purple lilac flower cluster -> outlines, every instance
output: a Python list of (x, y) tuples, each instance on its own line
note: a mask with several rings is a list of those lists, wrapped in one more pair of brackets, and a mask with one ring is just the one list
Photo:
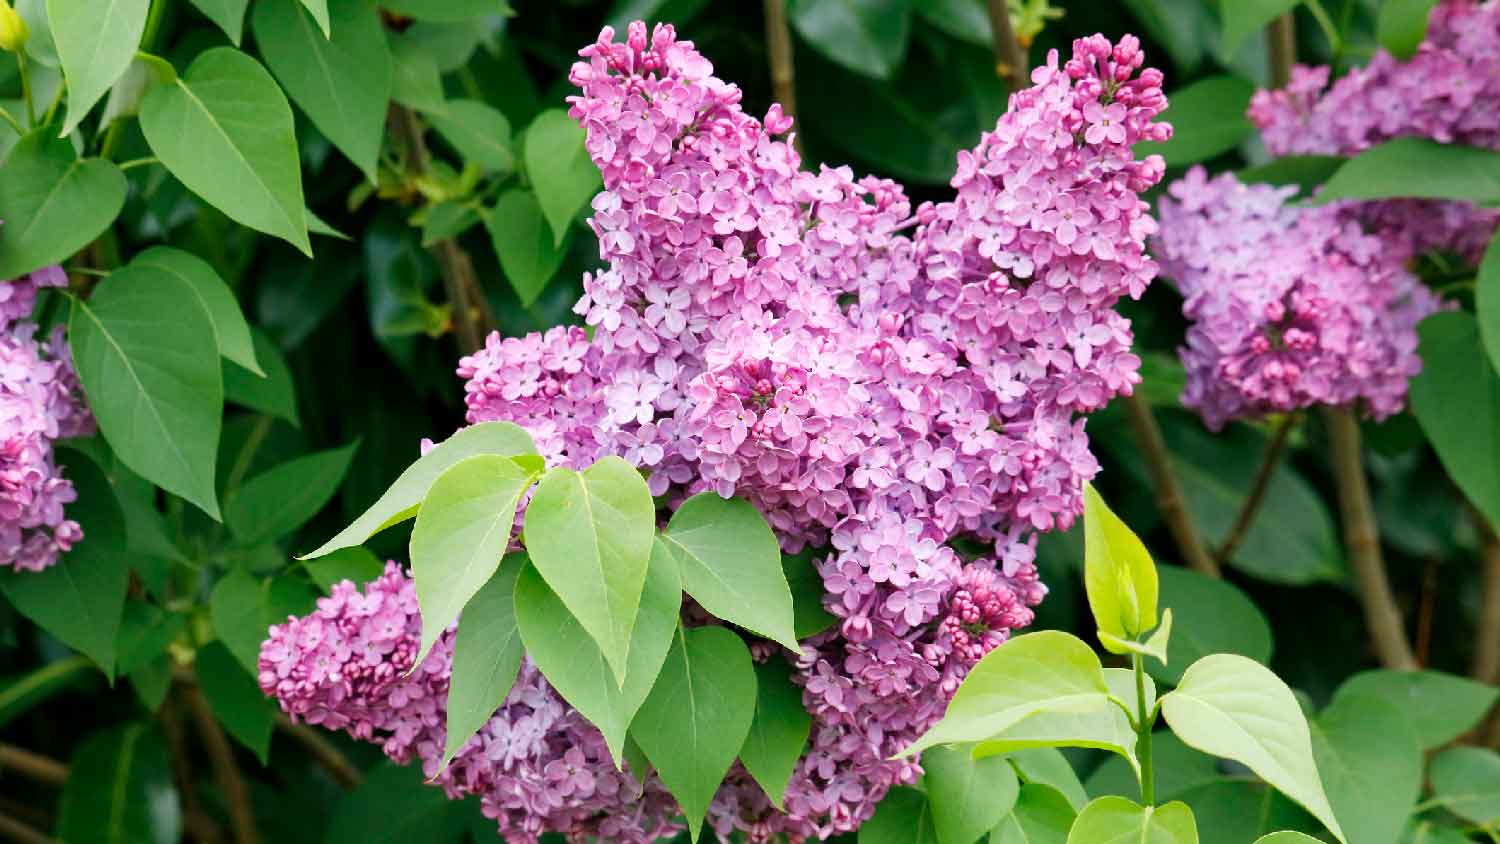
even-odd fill
[[(1248, 114), (1260, 129), (1266, 146), (1275, 155), (1302, 154), (1354, 155), (1384, 141), (1402, 137), (1424, 137), (1443, 142), (1500, 150), (1500, 15), (1500, 1), (1444, 0), (1433, 7), (1425, 40), (1411, 59), (1402, 62), (1381, 49), (1365, 67), (1353, 70), (1329, 86), (1330, 67), (1296, 67), (1289, 85), (1283, 90), (1257, 92)], [(1481, 253), (1500, 219), (1500, 209), (1480, 209), (1469, 203), (1422, 200), (1398, 200), (1363, 204), (1355, 211), (1372, 231), (1378, 227), (1387, 237), (1402, 240), (1414, 253), (1442, 248), (1473, 260)]]
[(1184, 313), (1192, 322), (1180, 355), (1188, 374), (1183, 403), (1198, 410), (1211, 428), (1219, 429), (1230, 420), (1321, 405), (1342, 405), (1362, 400), (1370, 415), (1381, 419), (1402, 409), (1409, 379), (1420, 371), (1416, 324), (1439, 306), (1436, 298), (1405, 266), (1406, 250), (1366, 231), (1345, 202), (1310, 208), (1287, 204), (1297, 188), (1242, 184), (1230, 173), (1211, 179), (1196, 166), (1161, 201), (1162, 230), (1155, 240), (1166, 276), (1173, 278), (1185, 298)]
[[(1028, 623), (1045, 592), (1033, 563), (1036, 531), (1067, 528), (1081, 511), (1081, 482), (1097, 472), (1081, 418), (1139, 382), (1129, 323), (1111, 309), (1122, 295), (1139, 296), (1156, 272), (1143, 243), (1156, 228), (1138, 194), (1163, 176), (1161, 158), (1133, 159), (1134, 142), (1167, 139), (1160, 72), (1146, 68), (1136, 39), (1081, 38), (1064, 65), (1054, 53), (975, 149), (960, 154), (953, 201), (912, 208), (899, 184), (834, 167), (805, 172), (787, 134), (793, 124), (776, 105), (759, 121), (742, 111), (740, 89), (713, 76), (708, 61), (669, 27), (635, 23), (622, 43), (607, 28), (572, 69), (571, 114), (587, 129), (587, 149), (605, 177), (590, 220), (608, 268), (587, 277), (578, 310), (594, 334), (575, 327), (490, 341), (460, 364), (471, 422), (508, 419), (530, 430), (549, 462), (580, 467), (616, 454), (640, 466), (669, 505), (704, 490), (747, 498), (767, 517), (788, 553), (811, 547), (837, 625), (790, 655), (758, 642), (757, 656), (790, 660), (815, 726), (779, 813), (737, 765), (709, 811), (721, 839), (740, 829), (751, 840), (823, 838), (859, 827), (891, 786), (920, 776), (918, 762), (890, 758), (940, 717), (953, 691), (977, 659)], [(484, 772), (444, 782), (482, 795), (510, 839), (532, 842), (539, 828), (586, 836), (615, 810), (559, 790), (522, 799), (537, 775), (578, 747), (576, 769), (627, 787), (570, 709), (536, 739), (547, 752), (522, 764), (494, 755), (492, 736), (519, 729), (510, 701), (459, 757)], [(352, 708), (339, 669), (355, 658), (345, 651), (321, 658), (283, 627), (269, 641), (262, 683), (288, 710), (337, 725)], [(383, 715), (362, 715), (365, 735), (383, 738), (413, 728)], [(643, 840), (660, 818), (651, 810), (605, 840)], [(441, 741), (411, 751), (432, 765)], [(366, 664), (396, 665), (392, 658), (365, 655)], [(282, 672), (316, 678), (285, 685)]]
[(83, 536), (78, 522), (66, 518), (65, 505), (75, 500), (77, 492), (54, 463), (53, 444), (56, 439), (89, 435), (93, 430), (93, 420), (82, 400), (82, 394), (60, 326), (45, 340), (36, 339), (37, 325), (29, 320), (39, 288), (67, 286), (67, 279), (60, 266), (41, 269), (22, 278), (0, 283), (0, 568), (38, 572), (51, 566)]

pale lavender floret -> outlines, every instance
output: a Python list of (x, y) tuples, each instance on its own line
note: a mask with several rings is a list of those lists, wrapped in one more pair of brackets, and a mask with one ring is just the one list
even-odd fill
[(59, 439), (92, 434), (93, 420), (87, 411), (61, 326), (41, 342), (36, 337), (37, 325), (29, 320), (39, 288), (66, 286), (66, 278), (60, 267), (48, 267), (16, 280), (0, 283), (0, 566), (22, 571), (41, 571), (51, 566), (83, 536), (79, 523), (66, 517), (65, 506), (76, 499), (76, 491), (54, 462), (53, 443)]
[[(815, 560), (836, 625), (792, 656), (757, 641), (757, 659), (792, 659), (814, 730), (778, 813), (741, 767), (732, 769), (708, 817), (720, 839), (824, 838), (858, 828), (892, 785), (916, 781), (920, 763), (890, 758), (938, 719), (973, 662), (1029, 622), (1046, 592), (1033, 565), (1036, 532), (1068, 527), (1081, 511), (1080, 484), (1098, 471), (1081, 418), (1139, 383), (1129, 322), (1112, 310), (1120, 296), (1139, 296), (1157, 271), (1143, 247), (1155, 226), (1138, 194), (1162, 178), (1161, 158), (1133, 159), (1133, 143), (1167, 138), (1160, 72), (1145, 69), (1136, 39), (1081, 38), (1065, 66), (1054, 53), (975, 149), (959, 155), (954, 201), (914, 209), (898, 184), (835, 167), (804, 172), (787, 134), (793, 125), (775, 105), (762, 121), (743, 113), (738, 88), (712, 76), (712, 65), (668, 27), (632, 25), (623, 43), (607, 28), (570, 72), (582, 94), (569, 100), (605, 182), (590, 219), (608, 268), (587, 277), (577, 311), (594, 332), (566, 326), (521, 337), (490, 337), (485, 348), (461, 361), (470, 421), (509, 420), (526, 427), (550, 462), (579, 467), (616, 454), (647, 471), (652, 491), (671, 505), (702, 491), (745, 497), (765, 515), (787, 551), (828, 547)], [(501, 815), (502, 827), (591, 835), (564, 808), (537, 816)], [(959, 537), (990, 547), (987, 555), (966, 559), (949, 544)]]
[(1183, 309), (1191, 324), (1180, 355), (1188, 375), (1182, 402), (1199, 411), (1212, 429), (1233, 420), (1321, 405), (1359, 404), (1371, 417), (1382, 419), (1402, 409), (1409, 380), (1420, 371), (1416, 324), (1439, 306), (1436, 297), (1405, 267), (1406, 247), (1364, 231), (1345, 203), (1309, 207), (1287, 203), (1297, 188), (1242, 184), (1230, 173), (1211, 179), (1197, 166), (1170, 187), (1160, 206), (1162, 229), (1155, 241), (1165, 274), (1175, 282), (1185, 299)]

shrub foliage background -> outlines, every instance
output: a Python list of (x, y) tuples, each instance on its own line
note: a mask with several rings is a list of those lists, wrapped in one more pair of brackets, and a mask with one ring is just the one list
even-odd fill
[[(34, 310), (0, 286), (0, 321), (33, 315), (39, 341), (64, 326), (80, 380), (42, 383), (62, 424), (56, 462), (78, 494), (64, 509), (84, 538), (72, 546), (66, 526), (26, 547), (42, 571), (0, 570), (0, 836), (22, 841), (494, 841), (474, 799), (451, 801), (369, 745), (288, 721), (257, 687), (257, 659), (268, 625), (306, 614), (338, 580), (371, 581), (418, 540), (405, 525), (308, 561), (294, 559), (365, 513), (419, 456), (418, 442), (461, 426), (466, 408), (454, 365), (494, 328), (509, 336), (576, 322), (582, 274), (602, 268), (598, 238), (582, 221), (602, 181), (563, 102), (577, 48), (635, 18), (672, 21), (743, 93), (752, 115), (793, 93), (803, 157), (902, 181), (914, 202), (949, 199), (956, 156), (996, 124), (1010, 90), (986, 3), (975, 0), (800, 0), (765, 3), (442, 0), (117, 0), (21, 0), (0, 18), (0, 202), (0, 279), (41, 271)], [(1500, 448), (1499, 247), (1489, 246), (1495, 218), (1479, 211), (1473, 239), (1410, 265), (1448, 309), (1424, 321), (1409, 408), (1350, 432), (1348, 415), (1291, 412), (1210, 432), (1182, 403), (1183, 296), (1164, 280), (1119, 307), (1133, 322), (1143, 378), (1134, 403), (1114, 401), (1087, 423), (1101, 491), (1164, 564), (1159, 605), (1174, 612), (1171, 662), (1137, 658), (1164, 692), (1197, 657), (1228, 651), (1268, 665), (1299, 693), (1327, 800), (1354, 844), (1486, 840), (1500, 834), (1500, 725), (1491, 712), (1500, 675)], [(1138, 33), (1150, 65), (1164, 69), (1173, 139), (1136, 150), (1164, 155), (1169, 183), (1197, 164), (1310, 194), (1500, 203), (1500, 162), (1492, 127), (1448, 127), (1436, 141), (1351, 148), (1259, 133), (1247, 114), (1254, 91), (1285, 84), (1289, 56), (1345, 74), (1381, 48), (1406, 59), (1423, 39), (1432, 3), (1419, 0), (1124, 0), (1113, 3), (1010, 3), (1031, 64), (1091, 33)], [(928, 753), (929, 790), (894, 790), (860, 841), (1044, 841), (1090, 797), (1140, 798), (1129, 753), (1023, 750), (995, 766)], [(1243, 770), (1162, 734), (1155, 743), (1155, 799), (1189, 805), (1207, 841), (1250, 842), (1276, 829), (1327, 835), (1317, 820)], [(1036, 564), (1048, 591), (1032, 628), (1091, 632), (1082, 525), (1040, 539)], [(934, 784), (961, 781), (1017, 809), (979, 823)], [(515, 499), (542, 475), (536, 466), (473, 463), (474, 471), (517, 472)], [(1374, 510), (1351, 509), (1348, 490), (1362, 461)], [(750, 621), (741, 625), (780, 641), (791, 634)], [(83, 394), (93, 423), (67, 410)]]

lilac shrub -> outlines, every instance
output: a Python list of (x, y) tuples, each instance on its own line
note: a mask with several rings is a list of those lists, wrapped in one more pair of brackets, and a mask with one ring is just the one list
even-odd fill
[(39, 288), (67, 286), (67, 279), (60, 267), (52, 266), (8, 282), (0, 282), (0, 567), (23, 571), (41, 571), (55, 564), (83, 535), (78, 522), (66, 518), (65, 506), (77, 497), (73, 486), (55, 465), (53, 445), (57, 439), (90, 435), (94, 429), (60, 326), (46, 339), (37, 340), (38, 326), (29, 320)]
[[(1139, 383), (1129, 322), (1112, 309), (1121, 296), (1139, 297), (1157, 271), (1143, 244), (1156, 227), (1138, 194), (1161, 180), (1161, 158), (1134, 159), (1133, 143), (1167, 138), (1160, 72), (1145, 68), (1136, 39), (1081, 38), (1065, 64), (1053, 53), (978, 146), (959, 155), (953, 201), (912, 207), (899, 184), (839, 168), (803, 171), (779, 106), (758, 121), (742, 111), (740, 89), (713, 76), (710, 63), (669, 27), (635, 23), (621, 43), (607, 27), (570, 73), (581, 94), (568, 100), (605, 181), (589, 219), (608, 269), (587, 276), (577, 311), (588, 325), (490, 341), (460, 364), (471, 423), (505, 419), (528, 429), (549, 463), (580, 468), (615, 454), (640, 467), (669, 508), (700, 491), (743, 497), (760, 509), (789, 553), (811, 548), (835, 625), (792, 654), (761, 641), (757, 658), (789, 660), (814, 723), (779, 813), (741, 767), (733, 767), (708, 815), (721, 839), (740, 829), (752, 840), (826, 838), (859, 827), (891, 786), (916, 781), (919, 763), (890, 758), (937, 721), (970, 666), (1032, 618), (1045, 593), (1033, 562), (1037, 531), (1068, 528), (1082, 510), (1081, 485), (1098, 471), (1081, 418)], [(406, 680), (417, 623), (409, 582), (392, 569), (361, 596), (346, 584), (312, 616), (275, 628), (262, 653), (260, 685), (296, 715), (379, 742), (397, 760), (418, 757), (433, 775), (441, 755), (448, 645), (443, 644)], [(543, 829), (616, 841), (649, 841), (668, 830), (673, 807), (654, 777), (643, 785), (612, 767), (600, 736), (528, 666), (504, 705), (439, 778), (452, 794), (476, 793), (509, 841), (533, 841)]]

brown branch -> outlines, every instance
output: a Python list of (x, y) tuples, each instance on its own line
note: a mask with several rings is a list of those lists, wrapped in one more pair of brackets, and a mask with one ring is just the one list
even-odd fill
[(345, 757), (335, 746), (316, 730), (303, 724), (296, 723), (282, 713), (276, 715), (276, 726), (290, 737), (297, 741), (303, 748), (330, 776), (338, 785), (346, 790), (351, 790), (359, 785), (363, 778), (362, 772)]
[(1272, 21), (1267, 28), (1267, 39), (1273, 90), (1286, 87), (1290, 80), (1292, 68), (1295, 62), (1295, 24), (1292, 12), (1288, 12)]
[(20, 821), (0, 813), (0, 839), (12, 841), (16, 844), (58, 844), (54, 840), (37, 830)]
[(216, 783), (228, 807), (234, 844), (258, 844), (260, 839), (256, 826), (249, 790), (234, 758), (234, 753), (227, 737), (215, 718), (208, 704), (196, 686), (181, 686), (181, 696), (187, 705), (210, 761)]
[(1006, 80), (1014, 93), (1029, 86), (1029, 70), (1026, 52), (1016, 37), (1009, 13), (1009, 4), (1007, 0), (988, 0), (987, 9), (993, 35), (993, 48), (996, 74)]
[(1358, 424), (1351, 411), (1346, 407), (1324, 408), (1346, 551), (1357, 581), (1364, 614), (1377, 655), (1386, 668), (1415, 671), (1418, 665), (1410, 645), (1401, 611), (1397, 605), (1388, 580), (1379, 540), (1378, 530), (1362, 463), (1360, 434)]
[[(445, 238), (432, 247), (438, 261), (446, 295), (454, 313), (455, 328), (461, 348), (467, 354), (482, 348), (486, 337), (496, 324), (495, 317), (478, 279), (471, 259), (454, 238)], [(423, 135), (423, 128), (415, 112), (398, 105), (391, 105), (388, 122), (392, 131), (406, 152), (406, 165), (411, 175), (417, 177), (425, 176), (431, 168), (431, 156)]]
[(1281, 419), (1277, 425), (1272, 438), (1263, 455), (1261, 463), (1252, 482), (1249, 492), (1235, 520), (1215, 555), (1216, 561), (1221, 565), (1228, 564), (1253, 523), (1287, 447), (1291, 433), (1298, 421), (1297, 414), (1288, 414)]
[(1208, 552), (1185, 506), (1161, 431), (1147, 402), (1137, 394), (1122, 396), (1127, 416), (1142, 454), (1154, 490), (1157, 507), (1175, 541), (1180, 553), (1189, 566), (1200, 573), (1216, 578), (1221, 576), (1219, 566)]
[(21, 748), (6, 744), (0, 744), (0, 772), (11, 771), (41, 784), (57, 787), (62, 787), (67, 780), (68, 770), (66, 765), (56, 760)]
[(1477, 509), (1470, 507), (1471, 516), (1480, 535), (1481, 595), (1480, 615), (1476, 635), (1476, 648), (1473, 660), (1472, 675), (1476, 680), (1493, 685), (1500, 684), (1500, 537), (1486, 519)]
[[(784, 115), (795, 118), (797, 111), (795, 74), (792, 41), (786, 14), (786, 0), (764, 0), (764, 12), (768, 58), (770, 67), (773, 97), (780, 104)], [(800, 137), (793, 136), (793, 145), (800, 158), (802, 152)]]

